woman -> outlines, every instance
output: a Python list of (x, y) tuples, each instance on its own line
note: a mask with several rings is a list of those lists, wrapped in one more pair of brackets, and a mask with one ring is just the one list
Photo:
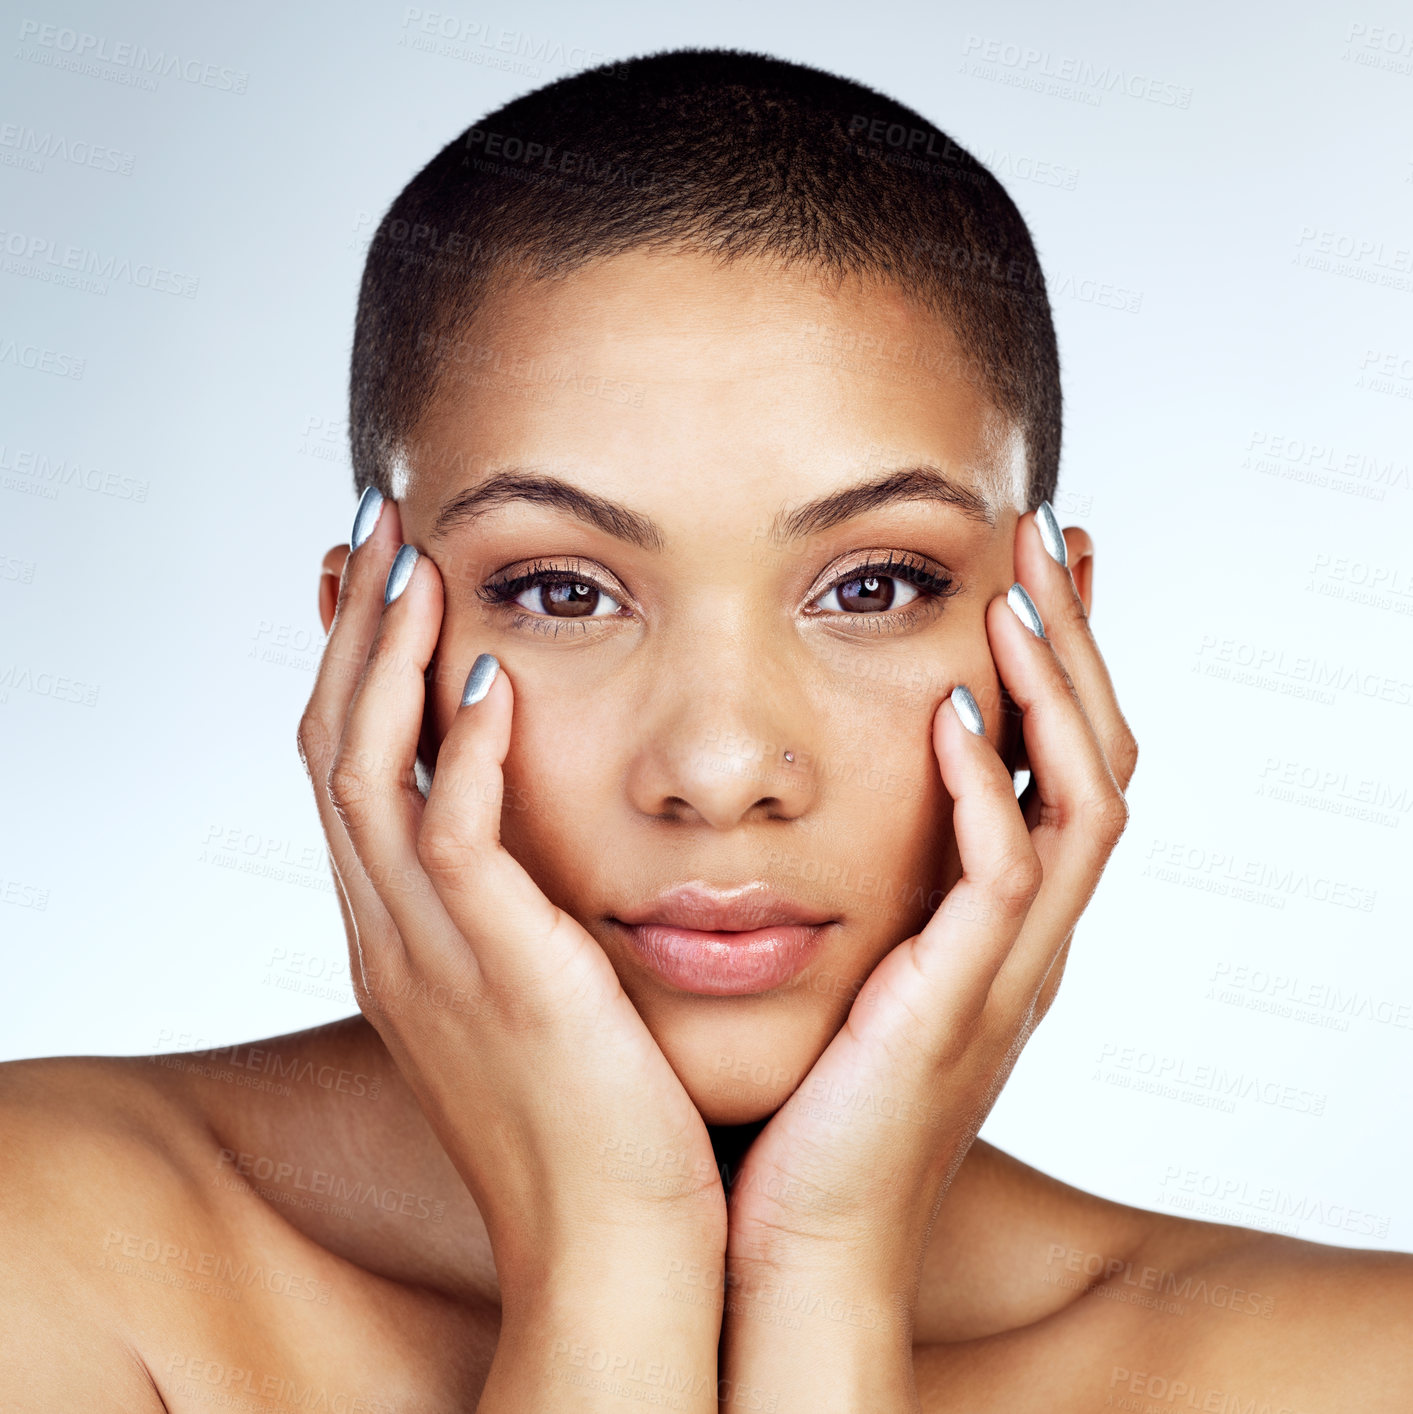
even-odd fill
[(443, 150), (393, 205), (369, 254), (355, 339), (352, 425), (361, 499), (349, 542), (324, 557), (319, 606), (329, 640), (299, 732), (343, 908), (360, 1017), (248, 1047), (240, 1064), (282, 1090), (211, 1085), (200, 1072), (122, 1060), (27, 1062), (6, 1067), (6, 1191), (13, 1197), (5, 1396), (22, 1407), (428, 1409), (738, 1409), (1217, 1408), (1407, 1407), (1413, 1262), (1149, 1213), (1079, 1193), (973, 1140), (1026, 1040), (1053, 1001), (1075, 926), (1124, 827), (1136, 748), (1088, 623), (1094, 546), (1050, 509), (1059, 453), (1058, 370), (1043, 283), (1021, 218), (988, 174), (916, 114), (853, 83), (757, 56), (687, 50), (580, 75), (508, 105)]

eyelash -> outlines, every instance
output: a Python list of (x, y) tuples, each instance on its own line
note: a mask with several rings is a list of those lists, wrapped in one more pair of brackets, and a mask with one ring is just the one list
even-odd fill
[[(886, 559), (865, 562), (832, 581), (816, 598), (868, 578), (896, 578), (919, 590), (918, 596), (900, 611), (852, 614), (837, 610), (822, 611), (830, 618), (847, 618), (852, 623), (878, 623), (873, 632), (894, 632), (908, 627), (962, 588), (951, 575), (934, 573), (923, 562), (889, 551)], [(526, 589), (567, 584), (587, 584), (618, 603), (620, 597), (593, 576), (560, 566), (550, 566), (535, 562), (528, 570), (507, 579), (488, 583), (475, 591), (481, 600), (498, 608), (512, 604)], [(557, 635), (566, 628), (587, 632), (590, 624), (616, 615), (598, 615), (577, 619), (562, 619), (520, 611), (511, 616), (511, 626)]]

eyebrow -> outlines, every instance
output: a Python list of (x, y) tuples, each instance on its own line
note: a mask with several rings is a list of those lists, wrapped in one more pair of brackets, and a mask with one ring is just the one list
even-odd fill
[[(652, 518), (553, 475), (522, 468), (505, 468), (494, 473), (479, 484), (453, 495), (441, 508), (429, 536), (429, 543), (439, 542), (455, 527), (469, 524), (500, 506), (519, 501), (552, 507), (584, 521), (614, 537), (655, 552), (666, 547), (666, 536)], [(768, 534), (776, 543), (804, 539), (872, 510), (903, 501), (931, 501), (950, 505), (968, 518), (994, 528), (997, 516), (987, 499), (949, 477), (936, 466), (925, 464), (892, 471), (872, 480), (836, 490), (790, 510), (777, 511)]]

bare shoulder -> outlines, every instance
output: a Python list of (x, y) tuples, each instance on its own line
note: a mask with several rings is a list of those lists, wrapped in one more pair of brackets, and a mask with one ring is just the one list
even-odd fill
[(131, 1335), (141, 1302), (112, 1276), (127, 1233), (152, 1227), (157, 1211), (180, 1209), (186, 1187), (180, 1176), (179, 1150), (191, 1140), (193, 1122), (166, 1088), (142, 1075), (141, 1062), (117, 1058), (64, 1058), (0, 1063), (0, 1184), (4, 1217), (0, 1227), (0, 1263), (6, 1278), (0, 1286), (0, 1401), (7, 1410), (102, 1407), (142, 1414), (165, 1407)]
[(209, 1412), (212, 1402), (252, 1408), (274, 1402), (355, 1412), (471, 1407), (495, 1348), (499, 1316), (443, 1277), (466, 1283), (466, 1252), (431, 1209), (437, 1179), (407, 1168), (406, 1148), (417, 1132), (401, 1095), (371, 1088), (386, 1077), (346, 1044), (357, 1027), (334, 1025), (228, 1049), (224, 1063), (208, 1052), (135, 1058), (85, 1057), (0, 1063), (0, 1411), (111, 1409), (127, 1414)]
[[(1151, 1331), (1180, 1320), (1190, 1328), (1181, 1344), (1195, 1370), (1213, 1380), (1224, 1373), (1230, 1382), (1245, 1381), (1255, 1394), (1300, 1412), (1345, 1409), (1355, 1404), (1364, 1414), (1391, 1414), (1413, 1408), (1413, 1254), (1330, 1245), (1263, 1231), (1163, 1216), (1136, 1255), (1138, 1281), (1147, 1281), (1163, 1301), (1153, 1306), (1147, 1323)], [(1148, 1348), (1160, 1353), (1169, 1346), (1161, 1336), (1149, 1336)], [(1133, 1271), (1106, 1280), (1133, 1283)]]
[(916, 1370), (923, 1409), (1016, 1407), (1020, 1397), (1055, 1411), (1194, 1409), (1263, 1411), (1267, 1414), (1313, 1414), (1358, 1407), (1362, 1414), (1402, 1414), (1413, 1405), (1413, 1254), (1337, 1247), (1239, 1227), (1188, 1220), (1083, 1196), (1038, 1219), (1010, 1266), (1022, 1292), (1044, 1285), (1053, 1297), (1026, 1296), (1015, 1323), (918, 1349)]

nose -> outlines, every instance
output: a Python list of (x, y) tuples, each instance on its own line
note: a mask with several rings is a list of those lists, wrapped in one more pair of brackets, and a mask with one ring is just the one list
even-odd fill
[(768, 665), (757, 655), (720, 655), (662, 676), (639, 718), (638, 747), (630, 763), (627, 786), (632, 805), (643, 814), (658, 819), (702, 824), (726, 831), (747, 822), (798, 818), (809, 811), (818, 794), (811, 710), (797, 678), (784, 664)]

